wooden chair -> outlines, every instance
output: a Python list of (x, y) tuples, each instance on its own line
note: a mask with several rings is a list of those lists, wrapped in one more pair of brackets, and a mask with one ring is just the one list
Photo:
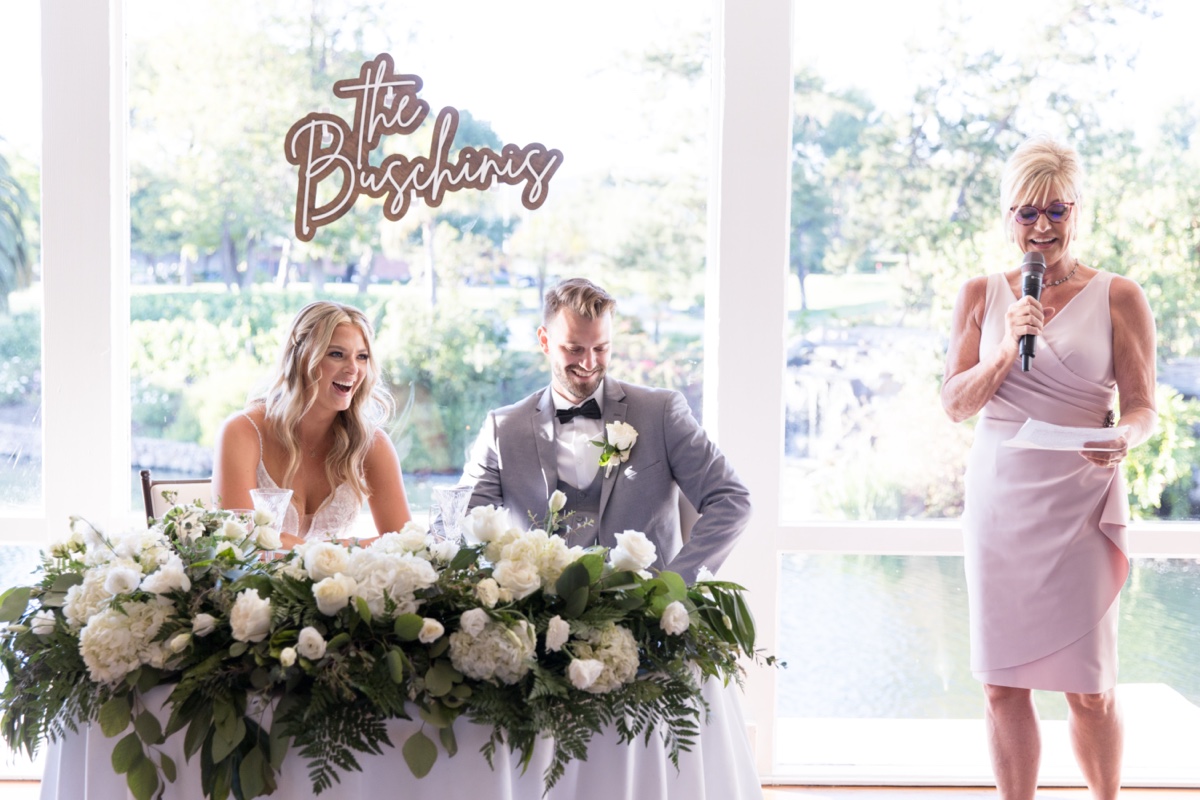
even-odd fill
[[(207, 507), (212, 507), (211, 492), (212, 479), (179, 479), (156, 481), (151, 478), (151, 470), (145, 469), (140, 471), (144, 504), (148, 523), (163, 516), (175, 504), (193, 504), (198, 499)], [(173, 500), (169, 502), (164, 497), (164, 492), (173, 493)]]

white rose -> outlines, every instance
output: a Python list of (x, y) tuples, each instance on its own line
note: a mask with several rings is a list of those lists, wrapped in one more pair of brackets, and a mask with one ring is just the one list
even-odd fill
[(170, 640), (168, 647), (171, 652), (176, 654), (181, 652), (187, 648), (192, 638), (192, 634), (184, 632), (178, 634)]
[(286, 667), (290, 667), (295, 664), (297, 656), (297, 650), (292, 647), (286, 647), (281, 650), (279, 657), (279, 660), (282, 666)]
[(697, 575), (696, 582), (703, 582), (712, 581), (716, 580), (715, 576), (706, 566), (702, 565), (699, 569)]
[(549, 620), (546, 634), (545, 645), (547, 652), (555, 652), (559, 651), (569, 638), (570, 632), (570, 627), (568, 623), (562, 619), (560, 615), (556, 615)]
[(422, 643), (428, 644), (432, 643), (441, 637), (444, 633), (444, 626), (437, 620), (430, 618), (424, 618), (422, 627), (418, 636), (418, 640)]
[(637, 441), (638, 433), (632, 426), (627, 423), (618, 421), (606, 425), (608, 443), (619, 451), (623, 451), (620, 460), (624, 461), (628, 459), (628, 452)]
[(334, 575), (348, 572), (349, 554), (345, 547), (329, 542), (317, 542), (306, 549), (303, 557), (306, 570), (313, 581), (321, 581)]
[(56, 617), (53, 611), (49, 609), (42, 609), (35, 613), (30, 622), (30, 627), (33, 633), (39, 636), (44, 637), (50, 635), (54, 632), (56, 625)]
[(131, 592), (138, 588), (142, 579), (142, 574), (140, 568), (128, 562), (123, 561), (115, 561), (106, 574), (104, 585), (104, 590), (111, 595), (117, 595)]
[(427, 541), (427, 529), (419, 523), (410, 520), (409, 522), (405, 524), (399, 533), (399, 541), (404, 551), (409, 552), (416, 552), (425, 548)]
[(567, 500), (566, 495), (560, 490), (555, 490), (550, 497), (548, 506), (550, 513), (556, 513), (560, 511), (565, 507)]
[(437, 561), (448, 564), (455, 558), (460, 550), (460, 545), (454, 540), (447, 539), (431, 544), (429, 548), (431, 554)]
[(212, 615), (205, 613), (200, 613), (195, 616), (192, 621), (192, 631), (195, 636), (203, 638), (210, 634), (215, 630), (216, 620)]
[(573, 659), (568, 666), (568, 676), (573, 686), (578, 689), (587, 690), (594, 684), (604, 670), (604, 665), (601, 661), (594, 659)]
[(225, 522), (220, 534), (224, 538), (233, 541), (239, 541), (245, 538), (248, 534), (246, 526), (237, 520), (230, 519)]
[(488, 608), (493, 608), (499, 599), (500, 589), (496, 581), (492, 578), (484, 578), (476, 585), (475, 592), (476, 597)]
[(279, 550), (282, 546), (282, 541), (280, 532), (274, 528), (267, 526), (259, 526), (255, 528), (255, 543), (258, 548), (265, 550)]
[(274, 521), (273, 515), (269, 512), (257, 508), (253, 513), (252, 518), (253, 525), (256, 527), (270, 526)]
[(511, 591), (513, 598), (518, 600), (530, 595), (541, 587), (541, 576), (536, 563), (523, 560), (502, 560), (493, 571), (494, 580), (502, 587)]
[(181, 559), (173, 553), (160, 568), (144, 578), (141, 582), (141, 587), (144, 591), (155, 594), (166, 594), (173, 591), (190, 591), (191, 583)]
[(317, 661), (325, 656), (327, 643), (318, 631), (313, 626), (307, 626), (300, 631), (296, 649), (299, 654), (310, 661)]
[(507, 510), (489, 505), (475, 507), (464, 517), (463, 524), (465, 534), (468, 540), (476, 542), (491, 542), (509, 529), (509, 522)]
[(488, 622), (490, 618), (485, 610), (478, 608), (473, 608), (463, 613), (460, 618), (460, 627), (462, 631), (473, 637), (478, 636), (482, 631)]
[(609, 553), (609, 559), (613, 568), (617, 570), (640, 571), (645, 569), (656, 561), (656, 550), (654, 544), (641, 532), (633, 530), (627, 530), (615, 535), (616, 545)]
[(673, 601), (664, 610), (660, 620), (660, 625), (663, 631), (670, 635), (680, 635), (689, 629), (690, 623), (690, 617), (685, 606), (680, 601)]
[(327, 616), (332, 616), (348, 605), (351, 596), (357, 589), (357, 584), (354, 579), (341, 573), (337, 573), (315, 583), (312, 590), (319, 610)]
[(230, 623), (234, 640), (246, 642), (258, 642), (263, 640), (269, 632), (271, 617), (271, 605), (269, 600), (261, 597), (256, 590), (246, 589), (239, 593), (230, 612)]

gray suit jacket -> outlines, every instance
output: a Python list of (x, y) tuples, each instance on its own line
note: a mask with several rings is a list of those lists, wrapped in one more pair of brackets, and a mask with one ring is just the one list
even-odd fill
[[(605, 378), (603, 423), (623, 421), (636, 428), (639, 436), (628, 461), (617, 466), (603, 481), (598, 529), (600, 546), (615, 547), (615, 534), (631, 529), (643, 532), (655, 543), (658, 553), (657, 568), (675, 570), (691, 583), (702, 565), (715, 573), (748, 523), (751, 511), (748, 492), (718, 449), (709, 440), (679, 392), (628, 384)], [(554, 404), (548, 387), (515, 404), (490, 412), (465, 468), (462, 482), (475, 486), (469, 506), (490, 505), (507, 507), (518, 524), (546, 518), (548, 499), (558, 484)], [(686, 543), (681, 538), (677, 487), (700, 514)], [(569, 538), (568, 544), (591, 543), (597, 531), (586, 528)]]

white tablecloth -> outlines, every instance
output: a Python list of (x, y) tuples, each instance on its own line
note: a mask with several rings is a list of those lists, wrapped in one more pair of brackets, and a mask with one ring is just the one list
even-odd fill
[[(703, 690), (712, 712), (693, 751), (682, 753), (677, 773), (657, 737), (646, 747), (640, 739), (633, 744), (619, 745), (615, 732), (593, 738), (587, 761), (573, 761), (544, 800), (758, 800), (763, 798), (746, 734), (738, 690), (710, 680)], [(480, 751), (491, 730), (460, 719), (454, 726), (460, 750), (450, 759), (442, 750), (431, 772), (421, 780), (413, 777), (398, 749), (378, 755), (358, 754), (362, 772), (339, 772), (341, 782), (320, 796), (324, 800), (378, 800), (383, 797), (416, 800), (543, 800), (542, 776), (551, 755), (549, 746), (539, 746), (527, 772), (521, 775), (516, 758), (503, 748), (494, 754), (495, 770), (489, 768)], [(89, 726), (49, 746), (42, 786), (42, 800), (118, 800), (129, 796), (124, 776), (113, 773), (110, 756), (120, 736), (106, 739), (97, 726)], [(183, 735), (180, 731), (160, 748), (175, 761), (180, 770), (176, 782), (168, 786), (163, 800), (196, 800), (200, 797), (199, 758), (186, 762), (183, 756)], [(286, 758), (275, 797), (287, 800), (315, 798), (304, 761), (293, 752)], [(397, 747), (421, 724), (406, 719), (389, 722), (389, 736)], [(146, 698), (152, 709), (166, 698), (167, 691), (159, 687)]]

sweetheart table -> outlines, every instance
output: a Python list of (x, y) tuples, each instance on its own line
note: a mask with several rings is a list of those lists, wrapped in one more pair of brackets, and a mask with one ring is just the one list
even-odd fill
[[(491, 730), (461, 718), (455, 725), (459, 753), (450, 759), (442, 750), (431, 772), (420, 780), (414, 777), (397, 749), (385, 749), (382, 755), (356, 754), (363, 771), (338, 773), (341, 781), (319, 796), (325, 800), (375, 800), (394, 797), (404, 800), (701, 800), (760, 800), (762, 796), (745, 730), (738, 688), (709, 679), (703, 690), (711, 712), (692, 751), (681, 753), (678, 773), (657, 737), (647, 747), (640, 738), (632, 744), (619, 744), (616, 732), (594, 737), (586, 761), (569, 762), (562, 778), (545, 795), (542, 774), (550, 762), (551, 747), (538, 746), (528, 770), (522, 773), (517, 758), (503, 747), (495, 752), (493, 770), (480, 752)], [(49, 746), (46, 757), (41, 800), (116, 800), (129, 796), (124, 775), (115, 774), (111, 765), (112, 751), (121, 736), (106, 738), (97, 725), (89, 725)], [(168, 785), (162, 800), (198, 800), (199, 759), (184, 760), (182, 731), (169, 738), (161, 748), (180, 768), (176, 781)], [(292, 751), (285, 761), (274, 797), (292, 800), (315, 798), (304, 760)], [(396, 745), (422, 726), (422, 722), (401, 719), (388, 722), (390, 740)], [(157, 687), (146, 694), (147, 706), (155, 710), (168, 697), (170, 687)]]

